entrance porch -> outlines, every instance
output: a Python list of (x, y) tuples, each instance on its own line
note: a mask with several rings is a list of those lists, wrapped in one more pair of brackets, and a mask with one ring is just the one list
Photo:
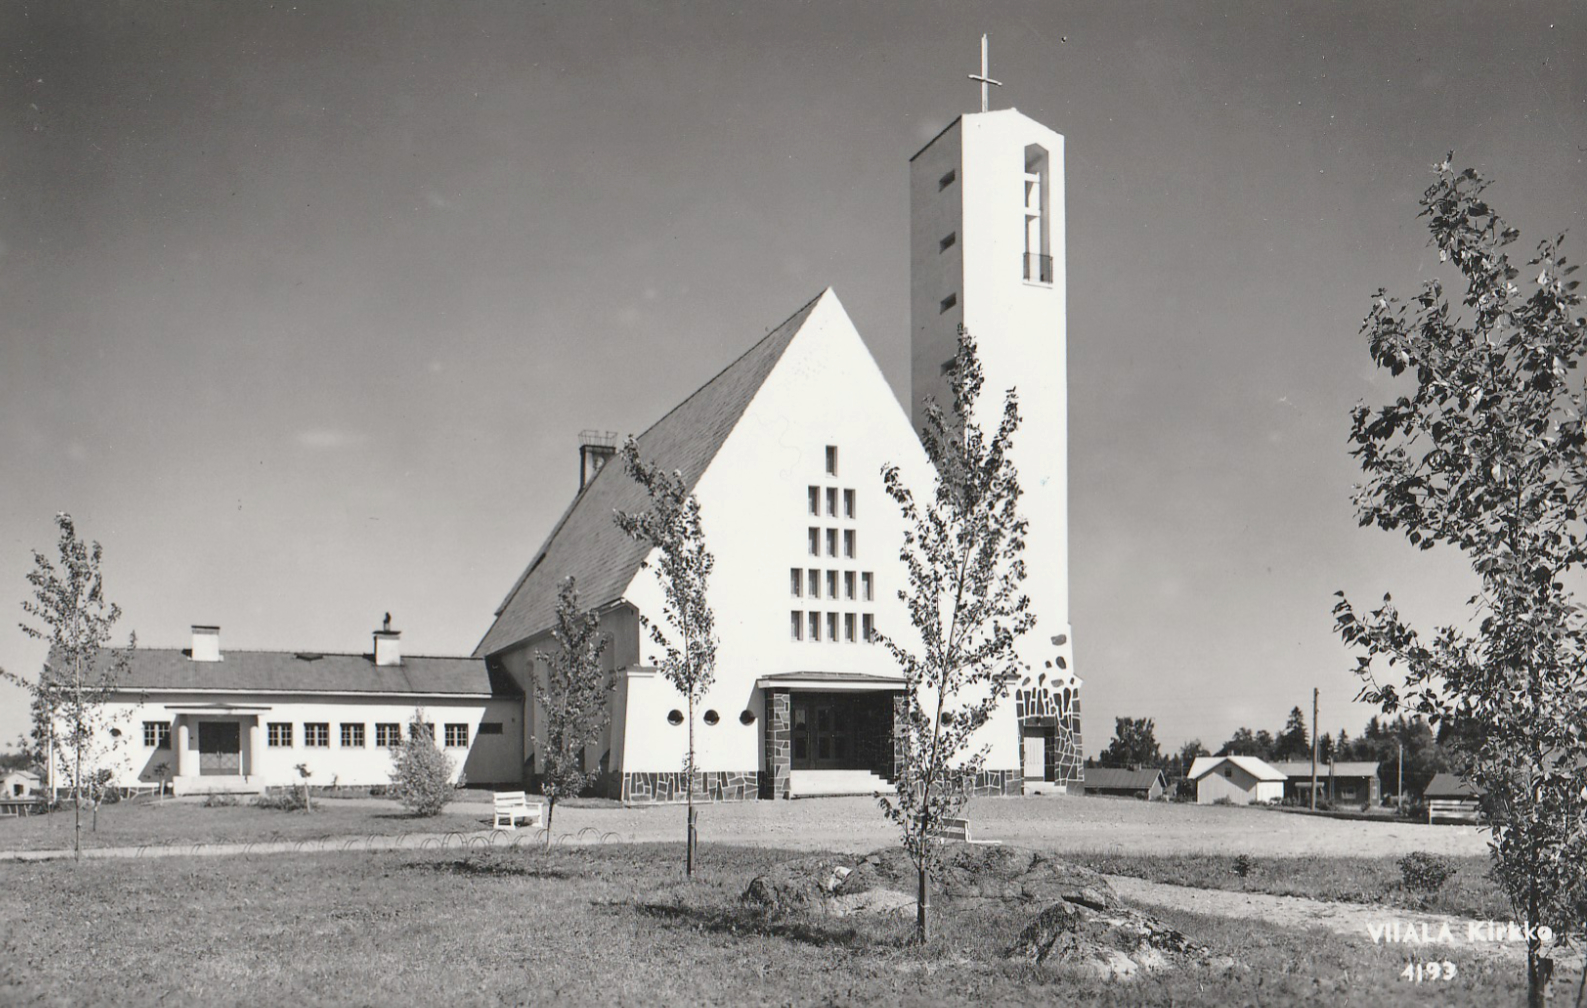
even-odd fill
[(227, 705), (207, 705), (174, 711), (175, 768), (171, 783), (175, 795), (217, 793), (258, 793), (264, 790), (258, 770), (264, 741), (260, 715), (269, 709), (257, 707), (246, 708)]
[(835, 673), (806, 673), (769, 676), (757, 681), (765, 696), (765, 750), (760, 797), (773, 798), (890, 793), (896, 764), (895, 735), (896, 700), (904, 686), (901, 680), (872, 676)]

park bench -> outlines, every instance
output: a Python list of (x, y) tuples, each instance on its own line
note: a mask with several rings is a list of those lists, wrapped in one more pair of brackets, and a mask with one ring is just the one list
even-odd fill
[(977, 840), (972, 838), (970, 822), (966, 817), (944, 818), (941, 828), (936, 835), (936, 839), (940, 842), (961, 842), (972, 845), (999, 845), (1003, 842), (999, 840)]
[(530, 822), (536, 827), (543, 827), (543, 804), (539, 802), (530, 802), (523, 790), (514, 792), (495, 792), (493, 828), (516, 829), (519, 821)]

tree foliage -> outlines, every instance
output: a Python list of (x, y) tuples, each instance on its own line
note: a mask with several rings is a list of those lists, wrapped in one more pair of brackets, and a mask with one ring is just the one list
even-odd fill
[(1274, 748), (1274, 758), (1281, 760), (1302, 760), (1309, 759), (1311, 755), (1311, 742), (1304, 713), (1300, 707), (1296, 706), (1290, 711), (1283, 730), (1275, 739)]
[(440, 814), (456, 793), (452, 780), (452, 761), (435, 743), (432, 727), (427, 723), (422, 709), (416, 709), (410, 721), (405, 739), (391, 750), (393, 765), (391, 776), (391, 789), (398, 802), (420, 817), (432, 817)]
[(611, 715), (607, 702), (611, 688), (600, 662), (608, 641), (601, 631), (598, 613), (580, 608), (575, 580), (571, 575), (559, 587), (553, 650), (536, 652), (536, 660), (545, 673), (535, 678), (533, 693), (543, 718), (533, 741), (543, 752), (542, 790), (548, 802), (546, 826), (551, 828), (558, 799), (579, 794), (596, 778), (596, 772), (585, 769), (587, 747), (598, 744)]
[(1114, 737), (1100, 755), (1100, 762), (1105, 766), (1156, 767), (1164, 761), (1155, 735), (1154, 719), (1142, 718), (1115, 717), (1116, 724)]
[(713, 613), (708, 600), (708, 584), (715, 560), (705, 542), (700, 506), (678, 470), (669, 473), (642, 460), (636, 440), (630, 436), (621, 450), (626, 474), (645, 490), (651, 507), (639, 513), (616, 512), (614, 519), (624, 533), (653, 547), (655, 576), (663, 594), (663, 626), (639, 614), (657, 651), (649, 660), (686, 700), (687, 744), (684, 768), (687, 811), (686, 874), (692, 878), (695, 849), (695, 824), (694, 795), (699, 786), (696, 768), (696, 709), (713, 682), (717, 647)]
[[(1391, 598), (1362, 614), (1341, 594), (1334, 611), (1337, 632), (1358, 653), (1357, 670), (1366, 682), (1361, 696), (1389, 712), (1411, 709), (1435, 724), (1452, 718), (1466, 727), (1459, 749), (1465, 775), (1489, 795), (1495, 870), (1520, 919), (1564, 933), (1582, 921), (1587, 843), (1587, 795), (1581, 783), (1587, 745), (1580, 700), (1587, 687), (1587, 621), (1570, 588), (1587, 556), (1582, 520), (1587, 484), (1587, 435), (1583, 426), (1582, 356), (1587, 347), (1587, 329), (1560, 237), (1542, 241), (1522, 272), (1505, 251), (1518, 237), (1482, 198), (1488, 183), (1471, 170), (1455, 172), (1446, 158), (1421, 202), (1439, 259), (1457, 268), (1466, 287), (1457, 308), (1435, 278), (1408, 304), (1378, 291), (1363, 328), (1373, 360), (1408, 386), (1406, 393), (1378, 409), (1358, 404), (1352, 416), (1351, 450), (1366, 476), (1355, 497), (1360, 523), (1399, 532), (1418, 548), (1448, 547), (1466, 554), (1480, 587), (1470, 600), (1471, 618), (1422, 634), (1403, 620)], [(1551, 966), (1539, 939), (1527, 942), (1530, 1002), (1540, 1005)], [(1382, 666), (1400, 673), (1401, 685), (1375, 678)]]
[(58, 563), (34, 550), (34, 568), (26, 575), (33, 596), (21, 604), (30, 621), (20, 624), (25, 635), (49, 643), (49, 657), (35, 682), (0, 670), (0, 675), (31, 693), (32, 740), (54, 788), (67, 788), (74, 807), (74, 855), (81, 854), (81, 810), (86, 801), (96, 810), (113, 775), (108, 767), (121, 740), (112, 730), (119, 722), (105, 702), (129, 665), (137, 637), (131, 635), (125, 649), (110, 649), (109, 644), (122, 610), (105, 599), (101, 570), (102, 548), (98, 542), (86, 543), (78, 536), (72, 517), (60, 512), (54, 517), (59, 533), (57, 545)]
[(1035, 624), (1028, 597), (1020, 591), (1026, 569), (1022, 558), (1027, 524), (1018, 511), (1020, 491), (1016, 469), (1009, 453), (1020, 419), (1015, 391), (1008, 390), (997, 428), (989, 435), (976, 424), (973, 411), (984, 381), (973, 337), (961, 326), (954, 364), (950, 370), (951, 411), (928, 401), (922, 440), (936, 477), (932, 498), (918, 503), (896, 464), (883, 467), (884, 489), (899, 506), (906, 524), (901, 554), (908, 585), (899, 592), (919, 642), (918, 649), (892, 635), (876, 635), (900, 668), (905, 683), (899, 727), (896, 796), (879, 799), (885, 814), (900, 828), (905, 848), (919, 872), (917, 927), (922, 942), (929, 937), (930, 877), (940, 861), (938, 835), (945, 820), (959, 814), (983, 766), (987, 749), (974, 747), (976, 732), (985, 724), (1023, 666), (1015, 651), (1015, 641)]

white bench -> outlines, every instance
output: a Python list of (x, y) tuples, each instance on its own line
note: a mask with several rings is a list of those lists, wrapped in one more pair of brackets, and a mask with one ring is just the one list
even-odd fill
[(530, 802), (524, 791), (494, 793), (494, 809), (493, 828), (515, 830), (519, 821), (530, 822), (537, 828), (543, 826), (543, 804), (539, 802)]
[(976, 840), (972, 838), (970, 824), (968, 818), (947, 818), (942, 821), (942, 826), (935, 838), (940, 842), (955, 841), (973, 845), (1000, 845), (1003, 841), (997, 840)]

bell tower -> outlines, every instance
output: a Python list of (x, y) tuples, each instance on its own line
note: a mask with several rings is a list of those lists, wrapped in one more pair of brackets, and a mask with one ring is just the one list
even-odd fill
[(1017, 389), (1022, 419), (1012, 453), (1022, 489), (1022, 512), (1031, 524), (1025, 549), (1026, 587), (1038, 623), (1018, 646), (1029, 673), (1011, 697), (1020, 718), (1027, 789), (1080, 788), (1081, 768), (1078, 688), (1069, 622), (1064, 137), (1011, 108), (962, 115), (915, 154), (910, 163), (912, 420), (917, 431), (923, 426), (925, 397), (948, 403), (947, 370), (955, 355), (960, 324), (976, 337), (985, 379), (977, 419), (984, 430), (996, 427), (1006, 389)]

